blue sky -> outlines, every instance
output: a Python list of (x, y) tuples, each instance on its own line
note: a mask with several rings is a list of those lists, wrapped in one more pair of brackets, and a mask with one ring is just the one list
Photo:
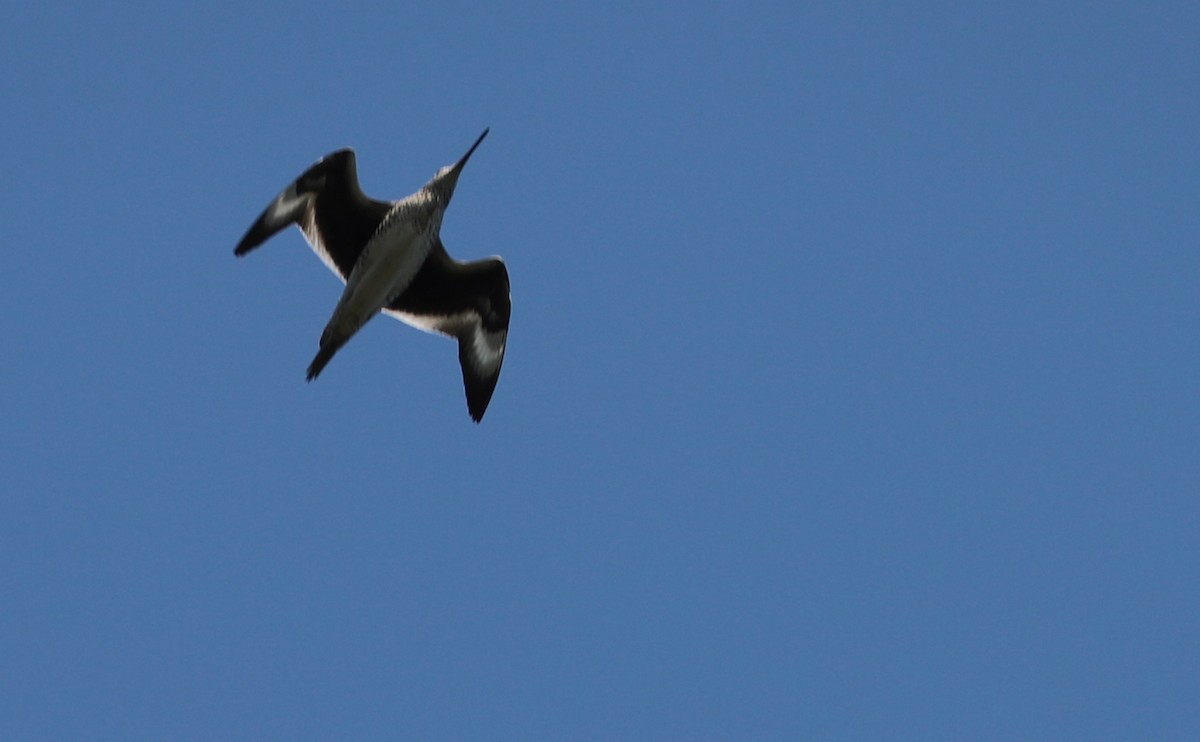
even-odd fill
[[(1193, 3), (694, 4), (355, 5), (296, 2), (179, 8), (40, 3), (11, 8), (0, 31), (5, 251), (0, 327), (6, 350), (0, 369), (0, 739), (1195, 739), (1200, 732), (1200, 490), (1199, 11)], [(380, 199), (404, 197), (492, 128), (465, 171), (441, 234), (460, 260), (502, 254), (512, 277), (513, 315), (505, 368), (482, 426), (468, 419), (453, 344), (382, 317), (366, 327), (312, 385), (303, 376), (341, 287), (292, 229), (242, 261), (231, 250), (270, 198), (321, 154), (353, 145), (364, 190)]]

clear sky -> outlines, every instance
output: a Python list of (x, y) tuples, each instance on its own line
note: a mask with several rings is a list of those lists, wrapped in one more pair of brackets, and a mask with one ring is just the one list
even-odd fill
[[(590, 739), (1200, 739), (1200, 5), (1181, 3), (712, 3), (344, 4), (291, 3), (147, 4), (16, 3), (0, 25), (4, 260), (0, 298), (0, 738), (5, 740)], [(394, 200), (412, 192), (492, 127), (464, 172), (441, 234), (458, 259), (503, 255), (512, 279), (513, 315), (504, 372), (482, 425), (469, 421), (453, 343), (382, 316), (367, 326), (312, 385), (303, 376), (342, 287), (292, 229), (241, 261), (231, 250), (271, 197), (322, 154), (353, 145), (366, 193)]]

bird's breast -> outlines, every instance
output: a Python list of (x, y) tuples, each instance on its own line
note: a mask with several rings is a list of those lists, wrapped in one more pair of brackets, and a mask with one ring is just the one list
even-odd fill
[(341, 304), (349, 314), (363, 322), (406, 290), (430, 253), (435, 240), (429, 232), (419, 230), (413, 220), (398, 220), (377, 231), (364, 249), (348, 280)]

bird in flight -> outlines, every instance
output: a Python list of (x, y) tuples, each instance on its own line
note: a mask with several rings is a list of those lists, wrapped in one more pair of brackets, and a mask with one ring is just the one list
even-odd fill
[(347, 148), (328, 154), (305, 171), (268, 205), (235, 248), (235, 255), (242, 257), (291, 224), (297, 225), (316, 254), (345, 284), (344, 291), (321, 336), (319, 350), (308, 369), (307, 380), (314, 380), (343, 345), (381, 310), (419, 329), (456, 338), (469, 414), (476, 423), (480, 422), (493, 394), (503, 361), (511, 309), (509, 278), (504, 262), (498, 257), (463, 263), (451, 258), (440, 241), (440, 226), (463, 167), (487, 134), (486, 129), (458, 162), (440, 169), (423, 188), (399, 201), (385, 202), (366, 197), (359, 186), (354, 150)]

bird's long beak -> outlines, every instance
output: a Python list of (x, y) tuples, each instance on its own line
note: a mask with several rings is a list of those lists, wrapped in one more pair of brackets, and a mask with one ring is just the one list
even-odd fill
[(482, 133), (462, 158), (461, 158), (451, 167), (451, 174), (457, 177), (473, 153), (490, 131), (490, 126)]

